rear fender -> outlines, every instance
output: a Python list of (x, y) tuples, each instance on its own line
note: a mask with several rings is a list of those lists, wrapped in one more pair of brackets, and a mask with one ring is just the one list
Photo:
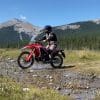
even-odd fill
[(55, 50), (51, 53), (51, 57), (53, 57), (58, 54), (62, 55), (63, 59), (64, 58), (66, 57), (64, 51), (65, 50)]
[(61, 50), (59, 51), (64, 58), (66, 57), (64, 51), (65, 50)]
[(55, 50), (51, 53), (51, 57), (53, 57), (58, 54), (59, 54), (59, 50)]

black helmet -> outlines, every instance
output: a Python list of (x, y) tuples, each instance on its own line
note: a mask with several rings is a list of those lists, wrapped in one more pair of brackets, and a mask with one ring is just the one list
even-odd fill
[(47, 32), (51, 32), (52, 31), (52, 27), (49, 25), (47, 25), (44, 27), (44, 31)]

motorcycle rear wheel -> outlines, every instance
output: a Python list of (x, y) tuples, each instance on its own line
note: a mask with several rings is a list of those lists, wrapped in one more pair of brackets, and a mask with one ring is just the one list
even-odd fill
[(31, 57), (29, 61), (27, 61), (25, 60), (26, 56), (29, 56), (31, 54), (29, 52), (25, 51), (23, 52), (19, 55), (19, 56), (17, 60), (19, 67), (23, 68), (21, 69), (26, 69), (32, 66), (34, 62), (34, 60), (33, 56)]
[(53, 68), (61, 68), (63, 63), (63, 59), (61, 55), (59, 54), (54, 55), (51, 59), (51, 62), (50, 63)]

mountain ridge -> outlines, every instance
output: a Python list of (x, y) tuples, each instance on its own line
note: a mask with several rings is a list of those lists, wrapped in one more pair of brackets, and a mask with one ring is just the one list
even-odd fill
[(15, 19), (12, 19), (0, 24), (0, 47), (8, 47), (12, 45), (15, 47), (19, 46), (18, 47), (22, 45), (20, 44), (24, 44), (29, 42), (32, 37), (37, 35), (40, 28), (41, 27), (38, 27), (34, 25), (31, 24), (31, 23), (17, 19), (13, 18)]
[[(82, 21), (68, 24), (56, 26), (53, 27), (53, 31), (57, 34), (58, 39), (60, 42), (60, 46), (64, 47), (65, 48), (71, 49), (76, 48), (76, 49), (78, 48), (80, 49), (85, 47), (88, 48), (98, 48), (100, 47), (99, 45), (100, 41), (99, 36), (100, 38), (100, 19), (96, 19), (94, 20)], [(0, 43), (0, 47), (2, 47), (1, 45), (5, 45), (5, 44), (7, 45), (3, 47), (7, 47), (8, 47), (12, 45), (13, 41), (15, 42), (16, 47), (20, 47), (28, 43), (29, 43), (30, 39), (31, 41), (32, 36), (34, 40), (35, 36), (37, 38), (42, 38), (40, 37), (44, 34), (42, 32), (40, 35), (40, 31), (42, 28), (38, 26), (33, 25), (30, 23), (29, 22), (14, 18), (15, 19), (12, 19), (0, 24)], [(94, 43), (95, 43), (93, 47), (92, 45), (94, 41)], [(28, 41), (24, 43), (23, 41)], [(92, 41), (91, 44), (90, 41), (91, 41)], [(88, 42), (86, 42), (87, 40)], [(81, 45), (82, 44), (84, 45)]]

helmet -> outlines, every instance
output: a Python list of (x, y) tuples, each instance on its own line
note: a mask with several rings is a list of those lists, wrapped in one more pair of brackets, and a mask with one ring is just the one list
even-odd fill
[(47, 32), (51, 32), (52, 31), (52, 27), (49, 25), (47, 25), (44, 27), (44, 31)]

